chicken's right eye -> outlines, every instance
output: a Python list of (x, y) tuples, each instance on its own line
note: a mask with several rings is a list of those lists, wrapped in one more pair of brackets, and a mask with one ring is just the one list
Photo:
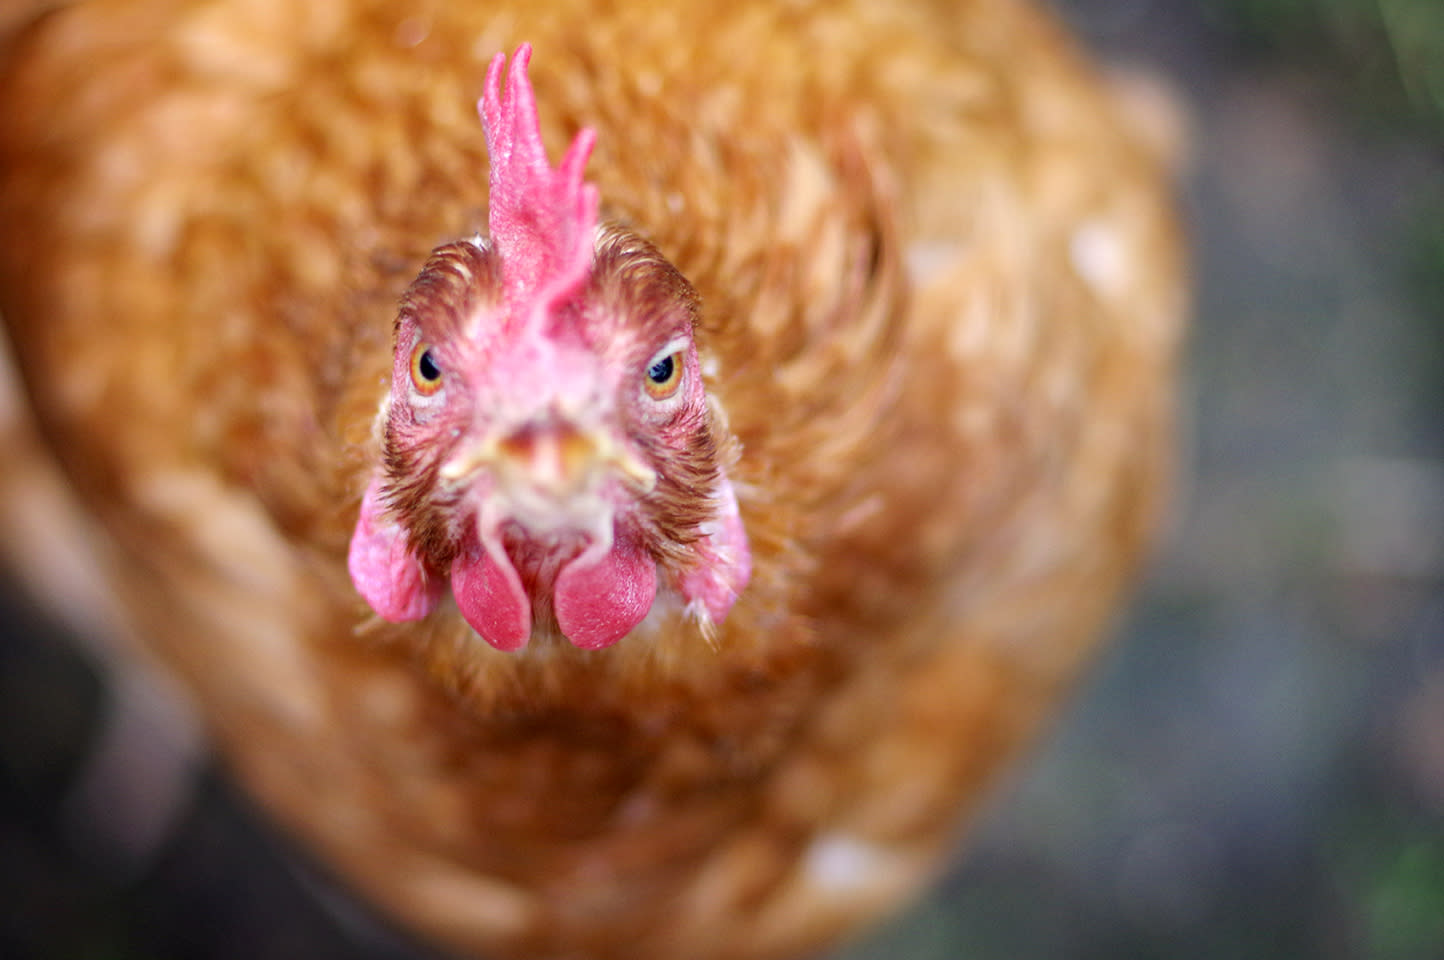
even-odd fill
[(441, 387), (444, 374), (436, 361), (433, 350), (424, 342), (418, 341), (412, 352), (410, 369), (412, 383), (415, 389), (424, 396), (434, 395)]

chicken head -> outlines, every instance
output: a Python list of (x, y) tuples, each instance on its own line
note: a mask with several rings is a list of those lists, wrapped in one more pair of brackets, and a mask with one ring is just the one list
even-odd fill
[(677, 597), (704, 629), (723, 619), (749, 578), (751, 555), (724, 459), (726, 444), (709, 404), (693, 333), (700, 303), (690, 283), (648, 241), (627, 229), (598, 223), (598, 191), (581, 177), (595, 134), (581, 130), (556, 170), (549, 165), (526, 72), (531, 49), (523, 44), (512, 59), (504, 94), (500, 89), (504, 55), (492, 60), (480, 109), (491, 159), (489, 235), (438, 247), (400, 301), (391, 384), (378, 420), (379, 461), (365, 494), (349, 553), (351, 579), (377, 614), (393, 623), (424, 618), (437, 606), (448, 584), (467, 623), (494, 648), (515, 651), (536, 636), (562, 635), (582, 649), (613, 645), (648, 615), (661, 589)]

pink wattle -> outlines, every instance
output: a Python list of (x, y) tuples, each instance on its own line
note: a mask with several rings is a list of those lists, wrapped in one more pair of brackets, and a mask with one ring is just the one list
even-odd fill
[(657, 583), (655, 562), (648, 553), (631, 539), (619, 534), (609, 551), (600, 560), (592, 561), (584, 555), (563, 568), (556, 581), (554, 592), (554, 611), (561, 631), (571, 643), (581, 649), (594, 650), (612, 645), (628, 633), (647, 615), (655, 598)]
[(452, 590), (459, 609), (467, 623), (485, 640), (497, 649), (505, 652), (516, 651), (527, 643), (531, 630), (530, 604), (515, 568), (502, 551), (499, 556), (479, 547), (475, 548), (454, 562), (451, 574)]
[(411, 553), (403, 528), (386, 515), (382, 500), (380, 480), (372, 481), (365, 493), (348, 553), (348, 568), (356, 589), (378, 615), (393, 623), (419, 620), (429, 614), (438, 602), (442, 585), (439, 580), (429, 577), (419, 561)]
[(722, 622), (749, 581), (751, 574), (751, 557), (749, 544), (733, 486), (724, 474), (717, 487), (718, 518), (713, 527), (696, 545), (698, 564), (680, 577), (679, 589), (690, 606), (699, 606), (714, 625)]

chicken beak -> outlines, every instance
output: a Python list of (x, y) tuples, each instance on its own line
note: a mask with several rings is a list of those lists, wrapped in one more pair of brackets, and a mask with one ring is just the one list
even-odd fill
[(605, 431), (585, 431), (567, 420), (529, 423), (499, 437), (489, 436), (478, 443), (464, 448), (440, 467), (439, 478), (448, 484), (461, 481), (484, 468), (494, 469), (502, 481), (508, 484), (522, 483), (541, 493), (558, 498), (576, 495), (595, 483), (606, 470), (618, 471), (629, 485), (643, 494), (650, 493), (657, 483), (655, 472)]

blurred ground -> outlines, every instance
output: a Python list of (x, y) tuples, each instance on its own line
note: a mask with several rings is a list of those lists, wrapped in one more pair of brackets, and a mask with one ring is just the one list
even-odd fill
[[(1194, 125), (1188, 204), (1198, 251), (1198, 317), (1190, 361), (1188, 481), (1179, 498), (1178, 519), (1133, 615), (1035, 761), (999, 794), (959, 866), (920, 906), (842, 954), (843, 959), (1307, 957), (1414, 960), (1444, 957), (1444, 4), (1436, 0), (1073, 0), (1064, 11), (1107, 58), (1150, 65), (1163, 73), (1188, 102)], [(106, 694), (90, 667), (15, 597), (8, 598), (0, 659), (0, 956), (57, 958), (410, 957), (408, 949), (298, 866), (213, 773), (158, 857), (131, 876), (62, 829), (61, 806)]]

